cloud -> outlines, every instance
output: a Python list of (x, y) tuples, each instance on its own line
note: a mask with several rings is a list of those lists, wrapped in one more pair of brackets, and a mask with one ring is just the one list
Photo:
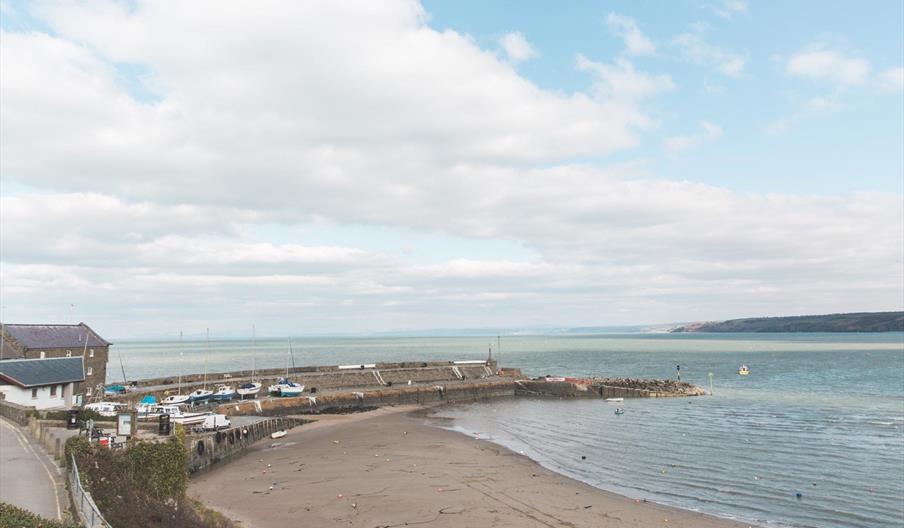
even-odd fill
[(511, 62), (522, 62), (538, 56), (537, 50), (532, 47), (522, 33), (518, 32), (508, 33), (501, 37), (499, 42)]
[(609, 13), (606, 22), (610, 33), (617, 37), (622, 38), (627, 49), (628, 53), (635, 55), (647, 55), (654, 54), (656, 50), (654, 43), (640, 30), (633, 18), (625, 16), (621, 16), (614, 13)]
[(904, 90), (904, 67), (892, 67), (880, 72), (877, 77), (878, 85), (885, 90), (894, 92)]
[(743, 75), (746, 62), (746, 57), (707, 43), (703, 37), (708, 27), (704, 24), (695, 24), (690, 31), (679, 34), (672, 41), (672, 45), (678, 48), (684, 59), (697, 64), (714, 66), (721, 74), (731, 77), (738, 78)]
[(869, 62), (863, 58), (847, 56), (840, 52), (827, 49), (821, 45), (814, 45), (809, 49), (795, 53), (788, 58), (785, 65), (785, 70), (788, 75), (806, 78), (819, 81), (828, 81), (845, 85), (864, 83), (868, 80), (871, 68)]
[(594, 91), (600, 98), (621, 101), (633, 101), (648, 98), (660, 93), (674, 90), (674, 85), (670, 76), (663, 74), (653, 75), (642, 72), (636, 70), (631, 62), (623, 58), (617, 58), (613, 64), (606, 64), (592, 61), (580, 53), (576, 60), (577, 68), (582, 71), (592, 72), (595, 76)]
[[(628, 59), (596, 60), (578, 54), (575, 66), (590, 78), (589, 91), (569, 93), (542, 89), (522, 76), (494, 49), (482, 49), (466, 35), (431, 28), (419, 3), (401, 0), (373, 4), (256, 2), (253, 25), (238, 4), (191, 3), (176, 11), (155, 3), (44, 4), (36, 12), (54, 32), (4, 33), (0, 39), (0, 167), (5, 181), (30, 190), (3, 196), (0, 206), (3, 299), (9, 321), (71, 320), (70, 302), (106, 336), (146, 336), (208, 326), (234, 330), (256, 320), (262, 333), (307, 333), (410, 328), (649, 322), (705, 317), (895, 308), (902, 292), (902, 203), (899, 195), (853, 194), (833, 197), (746, 193), (658, 177), (639, 164), (604, 164), (606, 154), (627, 154), (658, 121), (648, 103), (676, 86), (669, 75), (640, 71)], [(525, 249), (485, 254), (469, 244), (445, 244), (449, 238)], [(380, 226), (379, 236), (335, 236), (358, 226)], [(137, 93), (122, 64), (142, 67)], [(716, 125), (701, 125), (703, 142), (718, 136)], [(718, 66), (717, 55), (700, 52), (699, 60)]]
[(709, 122), (704, 121), (700, 123), (702, 130), (700, 134), (668, 137), (665, 141), (665, 147), (671, 151), (679, 151), (694, 148), (706, 143), (712, 142), (720, 138), (723, 134), (723, 129), (719, 126)]
[(722, 0), (709, 5), (710, 10), (715, 14), (721, 18), (730, 19), (737, 15), (742, 14), (746, 15), (748, 11), (748, 6), (746, 0)]

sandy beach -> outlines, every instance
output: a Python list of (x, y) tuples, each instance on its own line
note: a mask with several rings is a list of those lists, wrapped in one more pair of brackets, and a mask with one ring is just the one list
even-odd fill
[(189, 493), (247, 527), (325, 526), (376, 527), (419, 526), (442, 527), (643, 527), (660, 526), (698, 528), (748, 527), (744, 524), (650, 503), (645, 503), (594, 488), (545, 469), (525, 457), (491, 443), (434, 426), (412, 408), (385, 408), (362, 414), (319, 417), (317, 422), (295, 429), (279, 441), (262, 440), (243, 457), (192, 479)]

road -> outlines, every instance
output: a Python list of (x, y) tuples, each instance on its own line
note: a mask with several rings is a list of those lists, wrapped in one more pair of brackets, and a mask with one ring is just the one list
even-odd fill
[(51, 519), (61, 519), (62, 509), (59, 495), (64, 478), (59, 469), (39, 446), (34, 446), (29, 443), (29, 438), (22, 429), (4, 418), (0, 418), (0, 501), (12, 504)]

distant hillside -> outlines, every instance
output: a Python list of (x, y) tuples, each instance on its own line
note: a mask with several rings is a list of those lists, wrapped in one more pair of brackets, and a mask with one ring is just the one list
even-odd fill
[(720, 322), (694, 323), (675, 328), (669, 331), (678, 333), (685, 332), (871, 332), (904, 331), (904, 312), (875, 312), (783, 317), (772, 317), (737, 319)]

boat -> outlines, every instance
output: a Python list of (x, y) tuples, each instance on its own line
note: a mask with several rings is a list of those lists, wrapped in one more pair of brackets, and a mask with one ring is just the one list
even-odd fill
[(109, 417), (115, 417), (121, 410), (125, 410), (127, 406), (125, 403), (100, 401), (98, 402), (86, 404), (83, 408), (91, 411), (96, 412), (102, 416)]
[(178, 405), (182, 404), (189, 403), (190, 395), (176, 394), (168, 396), (162, 400), (161, 399), (161, 404), (170, 405)]
[(182, 387), (182, 364), (183, 352), (182, 348), (183, 334), (180, 330), (179, 349), (179, 360), (180, 364), (178, 382), (178, 392), (174, 395), (169, 395), (161, 401), (162, 404), (171, 405), (177, 405), (189, 403), (190, 395), (184, 395), (181, 393)]
[(271, 437), (272, 439), (276, 439), (281, 438), (286, 436), (287, 432), (288, 431), (282, 430), (271, 433)]
[(104, 395), (120, 395), (125, 393), (129, 391), (128, 387), (123, 385), (116, 384), (114, 385), (106, 386), (104, 389)]
[(294, 382), (289, 379), (289, 357), (292, 357), (293, 369), (294, 372), (294, 356), (292, 353), (291, 341), (289, 338), (288, 343), (288, 351), (286, 361), (286, 374), (284, 378), (278, 379), (276, 384), (269, 386), (269, 394), (273, 396), (282, 397), (290, 397), (302, 395), (305, 386)]
[(610, 398), (606, 398), (605, 401), (608, 402), (619, 403), (624, 401), (624, 398), (622, 397), (614, 397)]
[(232, 399), (236, 396), (236, 390), (231, 386), (221, 384), (217, 386), (215, 392), (211, 396), (211, 400), (216, 401), (228, 401)]
[(250, 396), (254, 397), (259, 393), (262, 387), (262, 383), (252, 382), (248, 382), (250, 383), (245, 383), (239, 386), (237, 389), (240, 399), (244, 399), (246, 396)]
[(256, 370), (256, 365), (255, 361), (256, 357), (256, 348), (255, 329), (253, 324), (252, 326), (252, 368), (251, 381), (240, 385), (237, 390), (240, 399), (243, 399), (247, 396), (255, 397), (260, 391), (262, 387), (262, 384), (254, 381)]
[(615, 411), (615, 415), (619, 416), (624, 414), (625, 413), (624, 409), (618, 408)]
[(158, 404), (155, 397), (151, 395), (146, 396), (137, 404), (135, 408), (139, 418), (142, 418), (147, 416), (155, 411)]
[(201, 388), (203, 389), (197, 389), (188, 395), (188, 400), (190, 404), (202, 403), (208, 401), (213, 394), (213, 391), (208, 390)]
[(749, 375), (750, 371), (747, 365), (746, 364), (742, 364), (738, 370), (738, 374), (742, 376), (746, 376)]

